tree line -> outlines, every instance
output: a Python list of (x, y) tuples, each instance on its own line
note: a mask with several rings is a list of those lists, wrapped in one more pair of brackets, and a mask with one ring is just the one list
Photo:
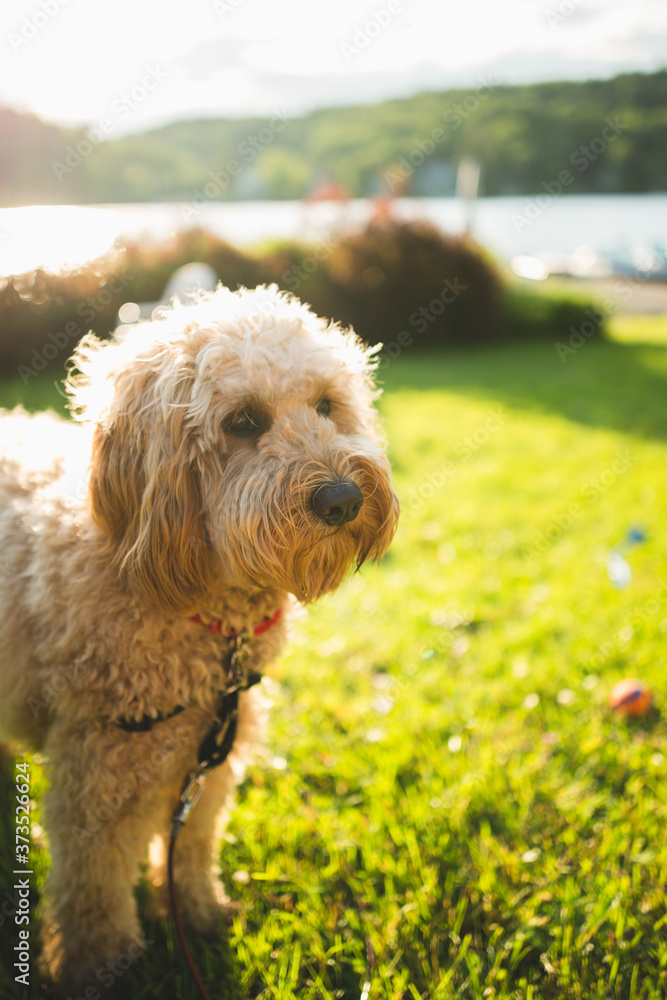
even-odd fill
[(483, 195), (537, 194), (559, 182), (571, 193), (623, 193), (667, 190), (667, 70), (650, 74), (632, 73), (605, 80), (508, 86), (487, 78), (476, 88), (427, 93), (374, 105), (324, 109), (297, 118), (283, 108), (264, 118), (184, 120), (139, 134), (121, 135), (122, 126), (111, 117), (77, 130), (61, 128), (6, 108), (0, 111), (0, 204), (121, 202), (128, 201), (175, 200), (191, 205), (193, 223), (200, 203), (217, 200), (303, 198), (330, 183), (351, 197), (397, 194), (448, 196), (455, 192), (457, 165), (466, 156), (480, 162)]

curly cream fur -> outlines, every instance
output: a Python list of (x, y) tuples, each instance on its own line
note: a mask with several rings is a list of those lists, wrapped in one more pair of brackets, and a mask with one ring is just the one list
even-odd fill
[[(251, 665), (260, 672), (282, 649), (291, 601), (310, 601), (339, 585), (350, 566), (382, 556), (395, 530), (398, 509), (373, 407), (372, 355), (352, 333), (326, 324), (301, 303), (271, 287), (232, 293), (225, 288), (105, 343), (90, 335), (79, 344), (69, 385), (77, 423), (15, 411), (4, 416), (0, 468), (1, 602), (5, 608), (0, 633), (0, 731), (7, 740), (45, 753), (50, 784), (44, 807), (53, 863), (47, 889), (45, 956), (53, 977), (65, 987), (94, 984), (96, 970), (142, 938), (132, 890), (150, 841), (168, 836), (171, 815), (226, 684), (227, 639), (190, 620), (190, 614), (224, 622), (225, 630), (249, 631), (279, 608), (286, 612), (277, 625), (250, 640)], [(255, 690), (242, 694), (239, 730), (231, 758), (208, 778), (205, 792), (179, 839), (176, 884), (185, 918), (201, 934), (216, 931), (221, 883), (215, 876), (216, 825), (241, 775), (262, 714), (262, 697)], [(357, 484), (365, 500), (357, 518), (339, 528), (324, 523), (309, 502), (318, 487), (341, 481)], [(126, 733), (115, 723), (120, 717), (165, 716), (179, 705), (187, 708), (143, 733)], [(156, 912), (164, 912), (164, 851), (156, 850), (151, 874)], [(249, 409), (259, 417), (261, 429), (251, 437), (234, 434), (229, 419)], [(329, 416), (317, 408), (322, 399), (331, 400)]]

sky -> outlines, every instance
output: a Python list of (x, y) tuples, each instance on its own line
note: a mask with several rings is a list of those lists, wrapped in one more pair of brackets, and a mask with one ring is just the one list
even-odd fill
[(667, 4), (662, 0), (470, 0), (454, 3), (449, 0), (331, 0), (159, 0), (13, 0), (0, 8), (0, 104), (33, 113), (58, 124), (96, 126), (106, 121), (108, 136), (146, 129), (174, 120), (196, 117), (299, 115), (321, 106), (370, 103), (430, 90), (550, 80), (602, 78), (626, 71), (650, 71), (667, 67)]

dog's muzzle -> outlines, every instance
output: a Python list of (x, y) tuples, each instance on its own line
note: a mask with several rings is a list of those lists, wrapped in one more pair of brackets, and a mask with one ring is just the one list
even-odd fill
[(364, 502), (362, 493), (354, 483), (348, 482), (337, 482), (320, 487), (311, 495), (311, 507), (318, 519), (331, 526), (339, 527), (355, 519), (359, 513)]

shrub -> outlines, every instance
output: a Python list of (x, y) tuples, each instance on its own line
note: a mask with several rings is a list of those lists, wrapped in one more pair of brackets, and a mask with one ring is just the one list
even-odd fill
[(0, 290), (0, 368), (16, 367), (25, 380), (57, 361), (63, 363), (80, 337), (90, 329), (102, 334), (114, 328), (117, 309), (126, 298), (126, 289), (122, 274), (91, 268), (77, 273), (59, 276), (48, 274), (40, 270), (30, 274), (7, 278)]
[[(315, 269), (305, 272), (293, 263), (290, 272), (301, 275), (296, 293), (310, 303), (317, 312), (353, 326), (358, 334), (369, 343), (410, 342), (423, 347), (470, 346), (496, 340), (502, 325), (500, 277), (479, 249), (469, 241), (445, 236), (428, 223), (392, 222), (381, 224), (371, 224), (362, 230), (341, 237)], [(274, 277), (281, 284), (281, 275), (275, 272)]]
[(27, 382), (50, 364), (64, 364), (79, 338), (91, 330), (103, 337), (115, 329), (119, 307), (126, 301), (159, 301), (170, 275), (183, 264), (198, 260), (210, 263), (223, 281), (234, 289), (240, 284), (254, 285), (261, 281), (257, 263), (222, 240), (201, 230), (191, 230), (162, 243), (130, 243), (111, 252), (107, 258), (71, 272), (54, 275), (42, 271), (10, 277), (0, 287), (0, 369), (16, 368), (20, 377)]

